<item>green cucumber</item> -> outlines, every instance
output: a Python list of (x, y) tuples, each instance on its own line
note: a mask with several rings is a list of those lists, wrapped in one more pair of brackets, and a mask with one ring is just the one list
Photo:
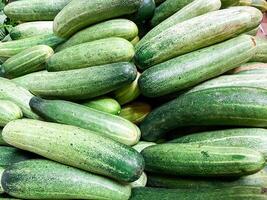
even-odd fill
[(8, 194), (18, 198), (29, 199), (103, 199), (126, 200), (130, 197), (131, 190), (129, 186), (121, 184), (107, 178), (99, 176), (71, 167), (66, 166), (52, 161), (39, 159), (37, 160), (32, 160), (20, 162), (13, 165), (5, 170), (2, 176), (2, 184), (4, 189)]
[(94, 25), (90, 26), (78, 32), (71, 37), (64, 43), (55, 50), (60, 51), (69, 47), (87, 42), (91, 42), (92, 41), (110, 37), (120, 37), (130, 41), (137, 37), (138, 33), (138, 29), (135, 23), (129, 20), (125, 19), (112, 19), (114, 20), (110, 20)]
[(7, 100), (0, 100), (0, 126), (4, 127), (7, 123), (13, 120), (15, 120), (21, 118), (22, 118), (23, 115), (21, 110), (16, 104), (11, 101)]
[(135, 125), (128, 121), (122, 118), (117, 116), (92, 109), (82, 105), (66, 101), (58, 100), (45, 100), (37, 97), (33, 97), (30, 102), (30, 106), (34, 112), (46, 119), (53, 122), (71, 125), (86, 129), (93, 131), (98, 134), (112, 139), (127, 145), (132, 145), (136, 144), (139, 140), (141, 135), (139, 128)]
[(244, 35), (240, 36), (215, 45), (198, 50), (170, 60), (154, 66), (146, 70), (141, 76), (139, 80), (139, 84), (142, 94), (148, 97), (155, 97), (162, 96), (180, 91), (189, 88), (209, 79), (217, 76), (237, 67), (248, 61), (254, 56), (256, 49), (254, 40), (252, 36)]
[(121, 106), (120, 105), (115, 99), (108, 97), (103, 96), (92, 100), (88, 100), (82, 104), (90, 108), (94, 109), (111, 114), (116, 115), (118, 115), (119, 114), (121, 110)]
[(33, 96), (29, 91), (17, 84), (10, 80), (3, 78), (0, 77), (0, 99), (3, 99), (8, 100), (13, 102), (18, 106), (19, 106), (22, 111), (24, 116), (29, 118), (38, 119), (39, 119), (39, 116), (32, 112), (31, 107), (30, 109), (29, 102), (30, 100)]
[(53, 49), (51, 47), (44, 45), (39, 45), (27, 49), (15, 55), (8, 59), (2, 64), (1, 69), (1, 73), (4, 77), (13, 78), (27, 74), (37, 71), (43, 70), (45, 67), (44, 63), (45, 64), (49, 57), (51, 57), (54, 53)]
[(3, 194), (4, 192), (4, 190), (1, 183), (2, 175), (5, 169), (1, 167), (0, 168), (0, 194)]
[(37, 22), (33, 22), (23, 23), (18, 25), (12, 28), (9, 34), (10, 34), (10, 37), (14, 40), (22, 39), (35, 36), (46, 34), (52, 34), (53, 32), (53, 21), (35, 21)]
[(265, 164), (265, 160), (263, 156), (260, 152), (251, 149), (238, 147), (204, 146), (196, 144), (187, 144), (169, 143), (167, 144), (163, 144), (155, 145), (145, 148), (141, 153), (144, 158), (146, 166), (145, 167), (145, 171), (165, 174), (186, 176), (215, 177), (227, 176), (236, 177), (253, 174), (264, 168)]
[(259, 28), (259, 27), (256, 28), (251, 30), (245, 33), (245, 34), (253, 36), (256, 36), (258, 32)]
[(231, 6), (252, 6), (257, 8), (264, 12), (267, 10), (267, 2), (264, 0), (221, 0), (222, 4), (222, 8), (230, 7)]
[(267, 69), (267, 63), (257, 62), (248, 62), (250, 63), (246, 63), (242, 65), (241, 66), (234, 69), (228, 72), (227, 74), (242, 74), (246, 72), (248, 72), (255, 69), (255, 70), (260, 69)]
[(183, 54), (191, 52), (201, 48), (209, 46), (213, 44), (218, 43), (253, 29), (258, 26), (262, 19), (262, 14), (258, 9), (251, 7), (242, 6), (238, 7), (234, 7), (227, 9), (211, 12), (177, 24), (160, 33), (160, 34), (143, 43), (140, 42), (137, 49), (135, 57), (135, 61), (141, 69), (145, 69)]
[(15, 21), (41, 21), (54, 20), (55, 16), (60, 12), (60, 10), (64, 8), (71, 0), (44, 0), (46, 1), (40, 0), (25, 0), (23, 1), (18, 1), (10, 3), (4, 8), (4, 13), (11, 19)]
[(57, 97), (57, 98), (81, 100), (87, 99), (103, 95), (113, 91), (124, 85), (132, 83), (135, 79), (137, 75), (137, 71), (135, 66), (130, 63), (115, 63), (106, 65), (81, 69), (65, 71), (57, 72), (45, 72), (47, 71), (38, 72), (26, 75), (12, 80), (17, 83), (29, 89), (33, 93), (40, 96), (45, 97)]
[(133, 13), (137, 11), (141, 3), (141, 0), (132, 0), (128, 1), (122, 0), (115, 0), (107, 1), (103, 2), (102, 0), (81, 0), (77, 1), (72, 1), (55, 17), (54, 22), (54, 30), (55, 34), (59, 36), (64, 38), (68, 38), (75, 33), (80, 30), (86, 27), (108, 19), (119, 17), (124, 15)]
[(255, 39), (257, 50), (256, 49), (256, 54), (251, 58), (250, 62), (267, 62), (267, 40), (264, 38), (256, 37), (256, 41)]
[(141, 155), (135, 150), (125, 145), (99, 135), (91, 131), (73, 126), (59, 124), (27, 119), (23, 119), (9, 122), (3, 130), (3, 137), (6, 142), (18, 148), (35, 153), (52, 160), (88, 171), (94, 173), (110, 177), (121, 181), (132, 182), (138, 179), (142, 174), (144, 167), (144, 161)]
[(0, 130), (0, 146), (9, 146), (3, 139), (2, 134), (2, 130)]
[(147, 183), (147, 175), (143, 172), (139, 179), (134, 182), (130, 183), (130, 184), (132, 188), (139, 187), (145, 187)]
[(140, 40), (139, 36), (136, 36), (131, 42), (133, 46), (136, 46)]
[(156, 143), (152, 142), (140, 141), (135, 145), (133, 147), (134, 149), (141, 153), (141, 151), (147, 147), (154, 145), (156, 145)]
[(128, 41), (122, 38), (118, 38), (112, 37), (81, 44), (70, 47), (59, 52), (50, 57), (47, 62), (47, 71), (62, 71), (74, 69), (78, 69), (88, 67), (120, 62), (126, 62), (131, 61), (135, 53), (133, 45)]
[(168, 132), (180, 127), (197, 126), (231, 126), (262, 127), (266, 127), (267, 113), (267, 90), (257, 88), (239, 87), (226, 87), (222, 88), (213, 88), (184, 94), (173, 100), (159, 107), (150, 113), (141, 124), (140, 127), (143, 139), (150, 141), (155, 141), (162, 138)]

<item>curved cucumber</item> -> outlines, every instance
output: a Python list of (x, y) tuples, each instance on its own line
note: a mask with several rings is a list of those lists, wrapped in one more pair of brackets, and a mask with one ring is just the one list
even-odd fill
[(134, 145), (139, 141), (141, 133), (138, 127), (130, 122), (120, 117), (110, 114), (98, 111), (94, 109), (89, 108), (85, 106), (70, 102), (58, 100), (45, 100), (40, 98), (34, 97), (30, 100), (30, 105), (33, 111), (37, 113), (45, 119), (55, 122), (65, 124), (71, 125), (86, 129), (93, 131), (98, 134), (112, 139), (119, 142), (123, 143), (127, 145)]
[(32, 160), (20, 162), (13, 165), (5, 170), (2, 177), (2, 182), (4, 190), (9, 194), (17, 198), (30, 199), (103, 199), (126, 200), (129, 198), (131, 190), (129, 186), (121, 184), (107, 178), (99, 176), (71, 167), (66, 166), (52, 161), (39, 159), (37, 160)]
[(140, 40), (139, 36), (136, 36), (131, 42), (133, 46), (136, 46)]
[(23, 119), (10, 122), (3, 130), (3, 137), (5, 141), (12, 145), (27, 151), (33, 152), (49, 159), (94, 173), (110, 177), (122, 181), (131, 182), (137, 180), (142, 174), (144, 166), (144, 161), (141, 155), (132, 148), (99, 135), (91, 131), (73, 126), (44, 122), (36, 120)]
[(250, 62), (267, 62), (267, 40), (265, 38), (255, 37), (256, 47), (257, 47), (256, 49), (256, 53), (250, 60)]
[(66, 39), (78, 31), (90, 25), (109, 19), (133, 13), (137, 11), (140, 5), (141, 1), (139, 0), (131, 0), (126, 2), (125, 0), (113, 0), (109, 1), (95, 0), (81, 0), (77, 1), (72, 1), (55, 17), (54, 22), (54, 30), (55, 34)]
[(39, 45), (27, 49), (13, 56), (4, 62), (2, 66), (1, 67), (1, 71), (2, 75), (9, 78), (13, 78), (44, 69), (45, 67), (45, 63), (48, 59), (48, 58), (54, 54), (54, 52), (52, 48), (48, 46), (44, 45)]
[(15, 120), (21, 118), (22, 118), (23, 115), (21, 109), (14, 103), (8, 100), (0, 100), (0, 126), (4, 127), (7, 123), (13, 120)]
[(137, 75), (137, 71), (135, 66), (130, 63), (115, 63), (106, 65), (81, 69), (65, 71), (57, 72), (45, 72), (47, 71), (38, 72), (26, 75), (12, 80), (17, 83), (27, 88), (32, 92), (37, 95), (44, 97), (56, 97), (66, 99), (71, 99), (82, 100), (91, 98), (103, 95), (113, 91), (124, 85), (132, 83), (135, 79)]

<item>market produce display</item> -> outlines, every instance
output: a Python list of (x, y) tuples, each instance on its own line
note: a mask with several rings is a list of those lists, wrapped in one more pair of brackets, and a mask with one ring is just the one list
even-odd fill
[(54, 199), (132, 200), (267, 200), (267, 37), (256, 34), (262, 27), (262, 20), (267, 10), (267, 2), (262, 0), (14, 0), (3, 0), (0, 4), (0, 185), (0, 200), (17, 199)]

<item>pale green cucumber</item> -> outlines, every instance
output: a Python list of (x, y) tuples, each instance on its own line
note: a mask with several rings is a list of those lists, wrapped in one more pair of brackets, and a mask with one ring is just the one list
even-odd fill
[(136, 36), (131, 42), (133, 46), (136, 46), (140, 40), (139, 36)]
[(250, 62), (246, 63), (242, 65), (241, 66), (234, 69), (226, 73), (229, 74), (240, 74), (251, 71), (252, 70), (263, 69), (267, 69), (267, 65), (266, 63), (258, 62)]
[(47, 64), (47, 71), (62, 71), (74, 69), (78, 69), (88, 67), (120, 62), (126, 62), (131, 61), (135, 53), (133, 45), (128, 41), (122, 38), (110, 37), (112, 38), (107, 38), (85, 43), (73, 46), (58, 52), (48, 59)]
[(156, 143), (152, 142), (140, 141), (135, 145), (133, 147), (134, 149), (141, 153), (141, 151), (147, 147), (154, 145), (156, 145)]
[(103, 95), (113, 91), (117, 89), (122, 86), (132, 83), (135, 79), (137, 75), (137, 71), (135, 66), (130, 63), (115, 63), (101, 66), (85, 68), (81, 69), (65, 71), (57, 72), (51, 72), (43, 71), (30, 74), (12, 80), (18, 84), (23, 86), (28, 89), (34, 94), (44, 97), (55, 97), (63, 99), (68, 99), (83, 100)]
[(134, 182), (130, 183), (130, 184), (132, 188), (139, 187), (145, 187), (147, 183), (147, 174), (146, 176), (145, 172), (143, 172), (139, 179)]
[(258, 26), (257, 28), (253, 29), (252, 30), (245, 33), (245, 34), (253, 36), (256, 36), (258, 32), (259, 28)]
[(8, 122), (21, 118), (22, 118), (23, 114), (21, 110), (16, 104), (11, 101), (7, 100), (0, 100), (0, 126), (4, 127)]
[(8, 145), (3, 139), (2, 134), (2, 130), (0, 130), (0, 146), (8, 146)]
[(230, 7), (231, 6), (252, 6), (257, 8), (264, 12), (267, 10), (267, 2), (264, 0), (221, 0), (222, 4), (222, 8)]
[(4, 192), (4, 190), (1, 183), (2, 177), (2, 175), (5, 169), (1, 167), (0, 168), (0, 194), (3, 194)]
[(24, 119), (13, 121), (6, 125), (3, 131), (3, 137), (6, 142), (21, 149), (33, 152), (49, 159), (94, 173), (110, 177), (121, 181), (132, 182), (138, 179), (142, 174), (144, 166), (144, 161), (141, 155), (135, 150), (125, 145), (99, 135), (91, 131), (73, 126), (44, 122), (36, 120)]
[(250, 62), (267, 62), (267, 39), (265, 38), (256, 37), (256, 41), (255, 39), (257, 50), (256, 49), (256, 54), (251, 58)]

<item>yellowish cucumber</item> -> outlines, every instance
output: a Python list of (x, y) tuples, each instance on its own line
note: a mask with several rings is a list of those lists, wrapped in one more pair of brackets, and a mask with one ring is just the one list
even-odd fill
[(11, 101), (7, 100), (0, 100), (0, 126), (3, 127), (9, 122), (17, 119), (22, 118), (23, 114), (21, 110), (16, 104)]

